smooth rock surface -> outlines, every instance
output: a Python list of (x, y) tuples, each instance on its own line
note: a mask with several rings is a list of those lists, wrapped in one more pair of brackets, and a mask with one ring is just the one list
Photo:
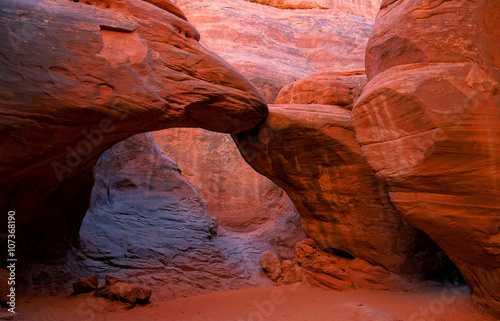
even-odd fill
[(438, 62), (449, 63), (475, 62), (482, 65), (500, 66), (500, 46), (498, 25), (500, 18), (499, 2), (494, 0), (476, 1), (446, 0), (427, 1), (405, 0), (396, 1), (384, 0), (366, 50), (366, 71), (369, 80), (377, 74), (391, 67), (414, 63), (434, 63)]
[(447, 1), (425, 2), (404, 0), (396, 2), (385, 1), (379, 14), (367, 52), (367, 73), (370, 80), (353, 111), (353, 123), (364, 155), (377, 176), (389, 184), (391, 201), (409, 223), (427, 233), (447, 254), (460, 270), (473, 293), (477, 303), (493, 315), (500, 319), (500, 189), (500, 81), (500, 3), (496, 1)]
[(373, 171), (366, 163), (355, 135), (350, 119), (350, 112), (338, 106), (324, 105), (270, 105), (270, 116), (259, 126), (249, 131), (233, 136), (244, 158), (259, 172), (268, 177), (285, 190), (294, 203), (302, 219), (302, 226), (307, 235), (319, 244), (322, 249), (351, 255), (365, 260), (374, 265), (379, 265), (392, 272), (403, 274), (422, 274), (431, 275), (443, 269), (446, 259), (442, 251), (423, 233), (410, 226), (391, 204), (386, 186), (377, 180)]
[[(119, 141), (138, 133), (178, 126), (199, 127), (222, 132), (235, 133), (252, 127), (266, 116), (266, 106), (256, 89), (231, 66), (198, 42), (199, 34), (170, 1), (114, 0), (76, 2), (48, 0), (4, 0), (0, 13), (0, 41), (3, 45), (0, 54), (0, 99), (3, 116), (0, 121), (0, 175), (3, 183), (0, 189), (1, 212), (16, 211), (17, 232), (24, 245), (22, 249), (35, 259), (48, 258), (53, 254), (60, 254), (76, 236), (87, 207), (93, 182), (91, 171), (99, 155)], [(3, 220), (0, 226), (4, 227), (7, 221)]]
[(355, 71), (351, 72), (326, 72), (316, 73), (288, 85), (281, 89), (276, 100), (276, 104), (309, 104), (332, 105), (340, 106), (346, 109), (351, 110), (355, 102), (359, 97), (367, 81), (364, 71)]

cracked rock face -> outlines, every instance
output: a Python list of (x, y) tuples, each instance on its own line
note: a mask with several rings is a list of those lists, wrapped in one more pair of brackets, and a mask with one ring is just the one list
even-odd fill
[(424, 2), (409, 0), (383, 2), (367, 51), (367, 73), (369, 81), (353, 110), (353, 124), (364, 156), (379, 178), (387, 182), (391, 201), (409, 223), (425, 232), (442, 248), (461, 271), (472, 292), (477, 303), (494, 316), (500, 317), (500, 184), (500, 55), (500, 3), (494, 0), (478, 1), (440, 1)]
[(266, 105), (256, 89), (231, 66), (199, 43), (199, 35), (195, 28), (186, 21), (181, 11), (169, 0), (114, 0), (77, 2), (60, 0), (7, 0), (1, 2), (0, 21), (0, 95), (2, 117), (0, 121), (0, 173), (3, 183), (0, 193), (1, 211), (16, 210), (19, 237), (23, 239), (25, 252), (32, 252), (33, 256), (57, 252), (58, 247), (64, 248), (76, 234), (87, 207), (93, 181), (92, 169), (99, 155), (116, 143), (134, 134), (176, 126), (200, 127), (219, 132), (235, 133), (251, 128), (267, 115)]

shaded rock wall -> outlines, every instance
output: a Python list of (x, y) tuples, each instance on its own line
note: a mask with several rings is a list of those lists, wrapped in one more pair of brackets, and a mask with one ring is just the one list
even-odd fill
[(367, 73), (370, 80), (353, 111), (353, 122), (364, 156), (379, 178), (389, 184), (391, 201), (410, 224), (426, 232), (448, 255), (461, 271), (479, 304), (496, 317), (500, 317), (500, 192), (499, 188), (500, 148), (500, 55), (500, 3), (496, 1), (441, 1), (425, 2), (405, 0), (383, 2), (367, 51)]
[(258, 265), (258, 256), (264, 251), (276, 251), (283, 259), (292, 257), (295, 244), (304, 238), (298, 217), (288, 216), (282, 213), (274, 215), (273, 220), (259, 230), (252, 233), (234, 233), (218, 226), (216, 218), (207, 210), (206, 203), (196, 189), (180, 175), (180, 170), (155, 142), (151, 134), (141, 134), (125, 140), (103, 154), (95, 169), (96, 184), (93, 190), (90, 208), (82, 224), (80, 235), (81, 250), (77, 254), (78, 258), (71, 269), (82, 275), (97, 274), (111, 274), (125, 276), (157, 288), (161, 297), (179, 296), (219, 289), (227, 289), (267, 283)]
[(178, 164), (182, 171), (182, 176), (188, 180), (198, 189), (208, 204), (209, 211), (217, 217), (219, 225), (230, 230), (244, 232), (256, 230), (273, 220), (276, 215), (299, 216), (285, 192), (266, 177), (260, 175), (243, 160), (237, 148), (229, 135), (215, 133), (200, 129), (169, 129), (153, 133), (157, 144)]
[[(0, 19), (0, 98), (3, 116), (0, 120), (0, 173), (3, 183), (0, 189), (1, 212), (16, 211), (18, 237), (23, 243), (18, 247), (32, 255), (47, 258), (49, 254), (65, 250), (77, 233), (87, 207), (93, 182), (92, 169), (99, 155), (119, 141), (137, 133), (178, 126), (201, 127), (216, 131), (234, 133), (250, 128), (264, 118), (267, 112), (264, 102), (254, 87), (233, 68), (198, 42), (199, 35), (195, 28), (183, 19), (179, 9), (168, 2), (134, 0), (116, 1), (112, 0), (79, 2), (61, 1), (6, 0), (1, 2)], [(3, 231), (5, 220), (0, 223)]]

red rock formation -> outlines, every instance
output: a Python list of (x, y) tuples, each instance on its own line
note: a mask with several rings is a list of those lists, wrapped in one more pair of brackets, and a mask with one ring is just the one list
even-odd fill
[[(286, 85), (318, 71), (344, 71), (364, 69), (364, 57), (366, 45), (378, 7), (380, 0), (356, 1), (319, 0), (311, 1), (287, 0), (282, 1), (210, 0), (176, 0), (176, 4), (185, 12), (190, 21), (202, 34), (202, 42), (232, 64), (258, 88), (269, 103), (273, 103), (280, 89)], [(317, 8), (306, 10), (302, 8)], [(299, 10), (288, 10), (294, 8)]]
[[(159, 297), (170, 298), (209, 291), (236, 288), (270, 283), (258, 267), (259, 255), (264, 251), (271, 251), (278, 254), (282, 259), (293, 257), (295, 244), (304, 238), (299, 219), (284, 213), (275, 214), (266, 224), (255, 231), (243, 233), (228, 231), (218, 226), (217, 219), (207, 209), (206, 203), (195, 188), (181, 176), (179, 168), (161, 149), (149, 133), (132, 136), (103, 153), (95, 167), (95, 185), (92, 192), (91, 204), (80, 229), (79, 250), (75, 255), (78, 259), (68, 261), (75, 278), (95, 274), (110, 274), (125, 276), (129, 280), (151, 286)], [(47, 270), (44, 265), (32, 278), (44, 280), (44, 290), (59, 290), (54, 282), (54, 267)], [(56, 282), (63, 283), (60, 277)]]
[(0, 173), (3, 183), (0, 192), (1, 211), (15, 210), (19, 237), (23, 242), (23, 249), (37, 253), (36, 245), (50, 252), (76, 235), (87, 206), (93, 181), (91, 173), (93, 165), (101, 153), (116, 143), (136, 133), (178, 126), (200, 127), (216, 131), (234, 133), (250, 128), (263, 119), (267, 113), (265, 104), (255, 88), (233, 68), (198, 42), (199, 34), (183, 17), (182, 13), (169, 1), (114, 0), (77, 2), (64, 1), (2, 0), (0, 37), (2, 45), (0, 57), (0, 91), (2, 115), (0, 122)]
[(358, 99), (367, 81), (364, 71), (357, 71), (353, 72), (324, 72), (314, 74), (286, 86), (280, 91), (276, 100), (276, 104), (310, 104), (333, 105), (341, 106), (347, 109), (351, 110), (355, 101)]
[(285, 190), (293, 201), (302, 219), (302, 226), (308, 236), (318, 243), (323, 250), (344, 253), (363, 259), (375, 265), (379, 265), (392, 272), (407, 274), (431, 274), (443, 267), (444, 262), (443, 253), (430, 241), (426, 235), (415, 229), (403, 220), (390, 202), (386, 186), (375, 178), (374, 172), (369, 167), (363, 157), (350, 120), (350, 112), (338, 106), (318, 105), (272, 105), (270, 109), (270, 114), (266, 121), (256, 128), (246, 132), (235, 135), (235, 139), (244, 157), (257, 171), (271, 179)]
[(248, 1), (257, 3), (282, 9), (314, 9), (318, 8), (323, 9), (334, 9), (341, 12), (368, 17), (375, 17), (379, 9), (380, 3), (382, 1), (376, 0), (371, 1), (369, 0), (364, 1), (348, 0), (246, 0)]
[(500, 169), (500, 55), (500, 3), (494, 0), (480, 1), (441, 1), (425, 2), (405, 0), (383, 2), (367, 52), (367, 72), (370, 80), (353, 112), (353, 123), (364, 155), (378, 176), (389, 184), (391, 200), (410, 224), (426, 232), (448, 255), (461, 271), (479, 304), (496, 317), (500, 317), (500, 243), (499, 234), (500, 192), (499, 187)]
[[(269, 223), (278, 215), (290, 217), (298, 215), (285, 192), (275, 184), (265, 177), (259, 174), (244, 161), (230, 136), (199, 129), (191, 129), (178, 128), (154, 132), (153, 136), (158, 144), (180, 167), (183, 177), (189, 180), (199, 191), (208, 204), (209, 211), (217, 217), (219, 225), (230, 230), (244, 232), (254, 231)], [(290, 235), (296, 232), (296, 229), (290, 229)]]
[(388, 271), (382, 267), (373, 265), (359, 258), (350, 258), (344, 257), (323, 251), (319, 247), (312, 239), (307, 239), (297, 244), (296, 248), (297, 256), (296, 261), (303, 270), (308, 281), (313, 285), (327, 289), (343, 290), (360, 289), (385, 290), (405, 290), (410, 288), (410, 280), (397, 275)]

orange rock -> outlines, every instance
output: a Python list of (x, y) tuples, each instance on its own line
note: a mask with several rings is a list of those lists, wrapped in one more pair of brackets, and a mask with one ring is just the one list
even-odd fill
[(267, 251), (263, 253), (262, 253), (259, 259), (259, 262), (262, 268), (266, 274), (271, 280), (275, 281), (280, 277), (281, 271), (281, 262), (278, 256), (274, 253)]
[(409, 288), (409, 279), (404, 278), (388, 271), (382, 267), (373, 265), (364, 260), (357, 258), (348, 258), (324, 251), (311, 239), (307, 239), (297, 244), (296, 249), (297, 256), (296, 261), (303, 270), (310, 284), (318, 287), (343, 291), (353, 289), (390, 290), (404, 290)]
[[(157, 143), (180, 167), (183, 177), (190, 181), (199, 191), (208, 204), (209, 211), (217, 217), (219, 225), (232, 231), (248, 232), (256, 230), (273, 220), (277, 215), (292, 216), (298, 215), (285, 192), (270, 180), (254, 171), (242, 158), (237, 148), (229, 135), (192, 128), (175, 128), (152, 133)], [(293, 228), (289, 231), (293, 235)]]
[(499, 2), (495, 0), (487, 0), (483, 2), (451, 0), (424, 1), (408, 0), (400, 1), (384, 0), (366, 50), (366, 70), (369, 80), (377, 74), (393, 66), (415, 63), (436, 62), (452, 63), (473, 61), (480, 64), (500, 66), (500, 40), (498, 28), (500, 21), (500, 15)]
[(276, 100), (276, 104), (310, 104), (335, 105), (343, 107), (347, 109), (352, 109), (354, 103), (359, 97), (367, 81), (364, 71), (357, 71), (353, 72), (323, 72), (314, 74), (286, 86), (280, 91)]
[(364, 155), (377, 176), (389, 184), (391, 200), (409, 223), (427, 233), (448, 255), (461, 271), (473, 293), (476, 302), (494, 316), (500, 317), (500, 240), (498, 236), (500, 225), (499, 215), (500, 211), (500, 112), (500, 55), (500, 2), (492, 0), (477, 2), (448, 1), (426, 2), (404, 0), (396, 2), (384, 1), (367, 52), (367, 72), (370, 80), (353, 111), (353, 123)]
[(386, 186), (377, 180), (372, 169), (367, 165), (355, 136), (350, 120), (350, 112), (338, 106), (320, 105), (271, 105), (268, 119), (255, 129), (233, 136), (244, 157), (258, 172), (268, 177), (285, 190), (294, 203), (302, 219), (302, 226), (307, 235), (318, 243), (322, 249), (345, 253), (383, 267), (392, 272), (406, 274), (431, 274), (441, 269), (444, 264), (445, 256), (427, 236), (409, 225), (391, 204)]
[(364, 58), (366, 45), (380, 1), (329, 0), (313, 1), (285, 0), (286, 1), (266, 0), (251, 1), (241, 0), (176, 0), (177, 4), (186, 14), (190, 21), (202, 34), (202, 42), (232, 64), (257, 87), (269, 103), (273, 103), (282, 87), (315, 72), (322, 71), (346, 71), (364, 69)]
[(334, 10), (366, 17), (375, 17), (379, 9), (381, 0), (366, 1), (344, 0), (337, 1), (339, 0), (245, 0), (248, 1), (253, 2), (282, 9), (336, 9)]
[[(230, 65), (200, 44), (198, 32), (169, 1), (115, 0), (75, 2), (63, 1), (6, 0), (1, 3), (0, 19), (5, 27), (0, 32), (3, 46), (0, 58), (0, 91), (2, 115), (0, 122), (0, 173), (3, 183), (0, 192), (1, 212), (16, 211), (17, 232), (24, 243), (23, 250), (37, 252), (36, 247), (41, 246), (44, 251), (55, 251), (76, 236), (87, 206), (93, 181), (92, 168), (101, 153), (116, 143), (136, 133), (178, 126), (199, 127), (221, 132), (236, 133), (252, 127), (267, 115), (266, 105), (256, 89)], [(3, 228), (7, 220), (0, 223)]]

